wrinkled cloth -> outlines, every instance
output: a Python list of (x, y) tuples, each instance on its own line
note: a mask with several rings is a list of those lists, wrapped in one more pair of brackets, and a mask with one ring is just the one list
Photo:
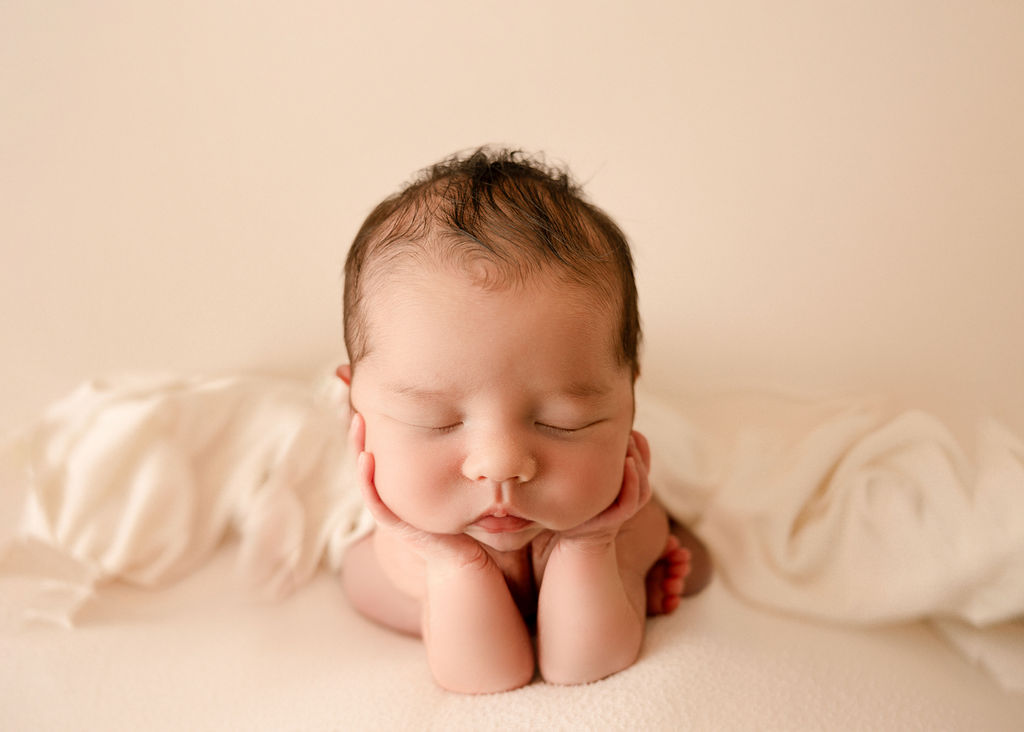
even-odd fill
[(238, 535), (238, 568), (245, 582), (269, 597), (283, 596), (305, 582), (324, 560), (336, 568), (346, 544), (370, 526), (358, 495), (347, 483), (351, 474), (347, 444), (348, 409), (344, 384), (325, 382), (318, 387), (299, 381), (252, 376), (175, 378), (159, 376), (88, 382), (48, 410), (39, 422), (6, 447), (7, 459), (17, 464), (16, 477), (26, 483), (27, 500), (19, 538), (8, 546), (3, 566), (6, 573), (45, 578), (28, 610), (36, 616), (66, 624), (99, 584), (113, 580), (154, 588), (180, 578), (204, 562), (227, 535)]
[(671, 513), (691, 522), (713, 550), (719, 570), (739, 594), (760, 604), (820, 619), (872, 623), (894, 622), (933, 616), (959, 618), (973, 625), (994, 624), (1024, 615), (1024, 443), (993, 419), (978, 424), (972, 453), (968, 453), (937, 418), (921, 411), (893, 411), (880, 399), (799, 400), (761, 394), (749, 394), (694, 401), (683, 414), (649, 398), (641, 401), (637, 421), (648, 428), (652, 441), (654, 486)]
[(762, 394), (746, 394), (692, 401), (682, 413), (655, 399), (639, 399), (637, 421), (652, 439), (652, 483), (671, 514), (689, 523), (711, 549), (717, 571), (738, 595), (760, 606), (820, 620), (873, 624), (928, 619), (957, 650), (986, 670), (1005, 690), (1024, 693), (1024, 446), (1019, 438), (993, 419), (978, 423), (972, 453), (964, 449), (938, 418), (921, 411), (894, 411), (880, 399), (800, 400)]

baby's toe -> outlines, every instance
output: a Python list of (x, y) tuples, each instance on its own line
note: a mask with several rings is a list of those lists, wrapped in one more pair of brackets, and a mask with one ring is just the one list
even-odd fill
[(681, 596), (684, 586), (684, 582), (682, 578), (674, 578), (670, 577), (665, 579), (662, 585), (662, 587), (667, 596)]

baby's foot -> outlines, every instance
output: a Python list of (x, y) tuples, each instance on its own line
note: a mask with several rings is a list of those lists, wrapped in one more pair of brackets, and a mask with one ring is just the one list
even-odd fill
[(680, 546), (679, 540), (674, 534), (670, 534), (662, 554), (649, 571), (646, 577), (647, 615), (654, 615), (671, 613), (679, 606), (684, 587), (684, 581), (690, 570), (690, 552)]

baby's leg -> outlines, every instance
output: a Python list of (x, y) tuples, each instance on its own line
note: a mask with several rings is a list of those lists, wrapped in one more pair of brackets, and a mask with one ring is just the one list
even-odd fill
[(707, 585), (711, 576), (711, 564), (709, 555), (704, 544), (683, 525), (671, 520), (669, 536), (662, 554), (649, 571), (646, 578), (647, 610), (649, 615), (670, 613), (679, 605), (681, 597), (697, 594)]
[(397, 589), (384, 572), (377, 558), (372, 533), (354, 543), (347, 550), (343, 558), (341, 579), (343, 588), (352, 606), (362, 614), (377, 623), (406, 634), (417, 636), (421, 635), (421, 603), (415, 599)]

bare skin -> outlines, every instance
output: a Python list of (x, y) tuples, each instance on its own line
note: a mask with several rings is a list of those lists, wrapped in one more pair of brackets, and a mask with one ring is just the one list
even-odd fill
[[(544, 532), (520, 549), (501, 552), (463, 535), (440, 535), (423, 532), (400, 520), (381, 500), (373, 484), (374, 459), (365, 449), (365, 426), (357, 414), (351, 433), (362, 493), (379, 527), (349, 550), (343, 570), (343, 584), (357, 610), (388, 628), (424, 638), (432, 671), (440, 684), (455, 691), (476, 693), (515, 688), (531, 681), (537, 663), (544, 678), (553, 683), (579, 683), (604, 677), (632, 663), (639, 651), (644, 616), (673, 612), (684, 594), (692, 594), (702, 588), (685, 586), (691, 570), (691, 552), (670, 529), (664, 509), (651, 499), (647, 475), (650, 454), (646, 439), (634, 432), (623, 473), (623, 488), (615, 502), (595, 518), (568, 532)], [(604, 608), (594, 619), (604, 627), (599, 634), (607, 643), (593, 644), (592, 635), (573, 632), (580, 625), (580, 607)], [(533, 653), (529, 619), (537, 617), (537, 659)], [(689, 545), (700, 542), (682, 526), (672, 526)], [(467, 636), (488, 641), (483, 643), (465, 643)], [(600, 649), (599, 659), (590, 651)]]
[(355, 608), (389, 627), (422, 637), (432, 675), (442, 688), (476, 694), (512, 689), (530, 682), (536, 670), (551, 683), (576, 684), (603, 678), (632, 664), (640, 651), (647, 614), (673, 611), (682, 593), (698, 585), (699, 544), (680, 527), (672, 530), (664, 508), (652, 499), (649, 482), (650, 448), (642, 434), (633, 430), (633, 371), (617, 352), (614, 336), (616, 317), (597, 295), (544, 272), (507, 288), (485, 288), (464, 270), (441, 265), (395, 273), (368, 298), (365, 312), (369, 346), (354, 369), (343, 365), (338, 375), (349, 384), (353, 418), (351, 433), (361, 494), (377, 525), (374, 532), (347, 552), (342, 581)]
[(690, 570), (690, 554), (688, 550), (681, 547), (678, 538), (673, 534), (669, 534), (665, 548), (661, 556), (647, 572), (645, 584), (646, 589), (647, 611), (648, 616), (670, 613), (678, 607), (684, 590), (685, 579)]

